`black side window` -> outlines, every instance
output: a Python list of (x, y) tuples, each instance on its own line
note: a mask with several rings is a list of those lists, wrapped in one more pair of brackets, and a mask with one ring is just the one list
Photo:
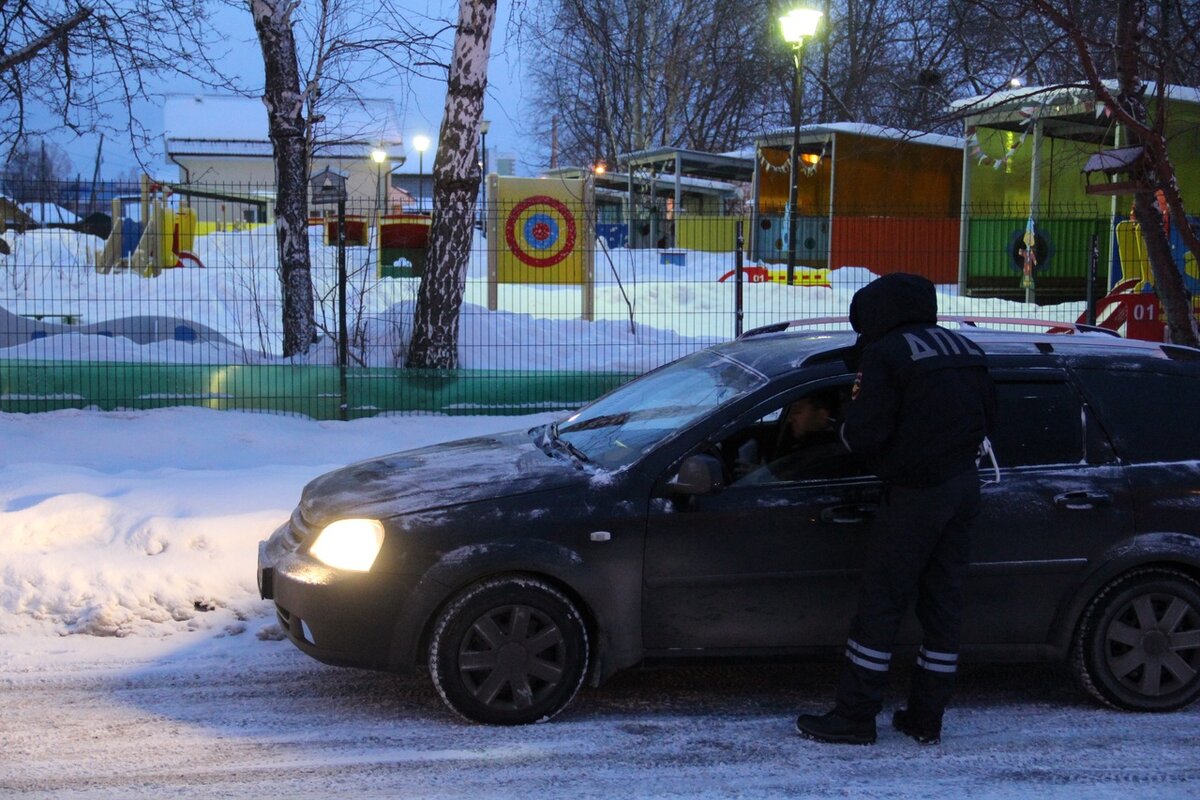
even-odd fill
[(866, 473), (862, 458), (847, 451), (836, 430), (849, 400), (849, 385), (831, 387), (788, 398), (730, 434), (726, 434), (713, 450), (722, 457), (731, 484), (754, 485), (853, 477)]
[(1075, 391), (1065, 382), (1003, 381), (996, 384), (998, 411), (997, 425), (991, 440), (1000, 467), (1082, 463), (1084, 457), (1081, 403)]
[(1183, 374), (1171, 374), (1142, 371), (1080, 369), (1077, 375), (1095, 405), (1120, 457), (1129, 463), (1200, 460), (1200, 426), (1195, 419), (1196, 409), (1200, 408), (1200, 377)]

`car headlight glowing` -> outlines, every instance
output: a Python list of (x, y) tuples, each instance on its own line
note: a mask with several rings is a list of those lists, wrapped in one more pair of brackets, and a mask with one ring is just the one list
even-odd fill
[(371, 569), (384, 540), (384, 528), (378, 521), (367, 519), (342, 519), (329, 524), (320, 533), (309, 551), (313, 556), (330, 567), (347, 570), (365, 572)]

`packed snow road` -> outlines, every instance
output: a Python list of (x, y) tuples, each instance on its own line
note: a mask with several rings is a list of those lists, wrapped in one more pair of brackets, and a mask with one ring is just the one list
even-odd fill
[(179, 634), (135, 649), (91, 637), (18, 637), (0, 660), (0, 795), (6, 798), (427, 797), (433, 798), (654, 797), (1194, 798), (1200, 794), (1200, 707), (1166, 715), (1137, 715), (1100, 709), (1075, 692), (1061, 670), (1045, 666), (967, 667), (940, 747), (921, 747), (881, 725), (880, 743), (873, 747), (830, 747), (801, 740), (791, 728), (797, 708), (823, 708), (833, 690), (834, 664), (785, 664), (665, 668), (625, 673), (600, 689), (587, 689), (568, 711), (551, 723), (519, 728), (493, 728), (463, 723), (444, 708), (427, 680), (321, 666), (285, 642), (259, 639), (255, 634), (269, 623), (262, 617), (220, 633)]
[(832, 695), (837, 665), (708, 666), (629, 672), (583, 695), (551, 724), (503, 729), (466, 724), (446, 710), (427, 680), (323, 666), (270, 635), (275, 617), (254, 586), (257, 543), (290, 513), (305, 482), (348, 461), (458, 437), (530, 427), (553, 418), (387, 417), (332, 424), (281, 416), (186, 409), (0, 416), (0, 798), (154, 798), (612, 798), (1031, 798), (1200, 798), (1200, 705), (1168, 715), (1136, 715), (1100, 709), (1074, 690), (1063, 670), (1047, 667), (965, 667), (942, 745), (925, 749), (887, 729), (886, 711), (875, 747), (829, 747), (801, 740), (791, 727), (798, 709), (824, 710)]

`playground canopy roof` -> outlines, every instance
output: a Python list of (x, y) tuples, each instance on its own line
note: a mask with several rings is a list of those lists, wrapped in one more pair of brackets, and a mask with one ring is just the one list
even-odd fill
[[(900, 142), (907, 142), (951, 148), (963, 149), (964, 140), (960, 137), (937, 134), (857, 122), (834, 122), (802, 125), (800, 129), (801, 140), (810, 140), (842, 133)], [(782, 144), (789, 145), (794, 132), (791, 126), (764, 133), (757, 138), (756, 143), (760, 146), (778, 146)]]
[[(678, 182), (683, 192), (690, 194), (698, 194), (725, 197), (736, 195), (740, 189), (736, 184), (714, 180), (679, 176)], [(608, 196), (627, 195), (630, 178), (629, 173), (615, 172), (606, 172), (599, 175), (593, 175), (594, 185), (598, 193)], [(575, 179), (591, 174), (591, 170), (581, 167), (563, 167), (545, 172), (544, 177)], [(654, 177), (653, 182), (656, 196), (670, 196), (675, 190), (677, 180), (673, 177)], [(650, 182), (646, 177), (635, 174), (633, 180), (636, 186), (646, 186)]]
[[(1021, 87), (953, 101), (947, 109), (963, 118), (966, 127), (984, 126), (1001, 130), (1024, 131), (1035, 119), (1042, 122), (1043, 136), (1095, 143), (1112, 143), (1114, 127), (1100, 100), (1090, 86), (1076, 84), (1072, 85)], [(1166, 84), (1164, 88), (1167, 99), (1200, 105), (1200, 89)], [(1157, 96), (1157, 84), (1146, 82), (1146, 98)], [(1116, 80), (1104, 80), (1103, 85), (1115, 94), (1118, 90)]]
[[(171, 156), (271, 157), (272, 149), (268, 136), (268, 121), (265, 107), (260, 99), (221, 95), (167, 95), (163, 111), (167, 154)], [(382, 147), (392, 162), (402, 162), (405, 158), (404, 140), (394, 102), (386, 99), (363, 99), (334, 104), (322, 110), (326, 117), (317, 127), (315, 155), (327, 158), (364, 158), (374, 147)]]
[(752, 154), (737, 152), (720, 154), (670, 147), (662, 147), (618, 155), (618, 161), (634, 170), (639, 167), (647, 167), (656, 172), (665, 172), (695, 178), (705, 178), (720, 181), (750, 182), (754, 169), (754, 159)]

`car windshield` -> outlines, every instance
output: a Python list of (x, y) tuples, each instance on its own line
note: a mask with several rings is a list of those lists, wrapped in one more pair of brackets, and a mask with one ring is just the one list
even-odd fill
[(589, 462), (607, 468), (617, 468), (631, 463), (665, 439), (716, 408), (765, 384), (767, 379), (760, 373), (744, 365), (710, 351), (702, 351), (636, 379), (592, 403), (557, 425), (557, 437), (569, 444)]

